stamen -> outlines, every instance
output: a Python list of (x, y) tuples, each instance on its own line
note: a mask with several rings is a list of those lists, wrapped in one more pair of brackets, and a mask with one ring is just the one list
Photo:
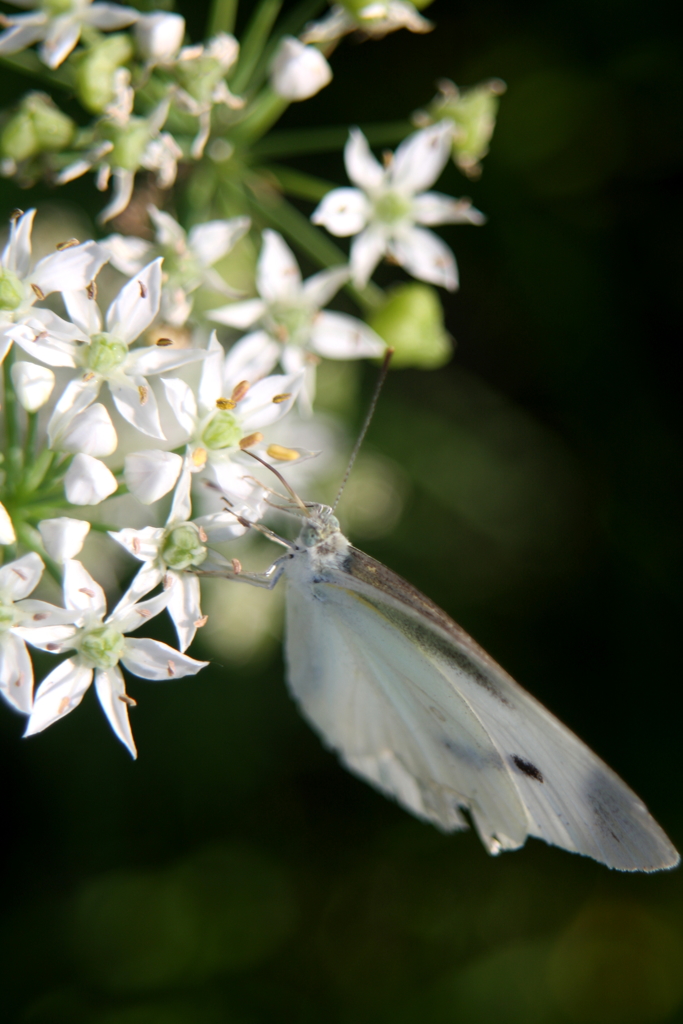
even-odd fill
[(51, 642), (45, 645), (47, 650), (51, 652), (56, 652), (60, 650), (60, 644), (55, 642)]
[(139, 554), (141, 547), (140, 541), (138, 537), (134, 537), (132, 541), (132, 549), (135, 555)]
[(167, 672), (170, 678), (171, 677), (175, 676), (176, 672), (175, 666), (173, 661), (170, 658), (167, 662)]
[(293, 449), (276, 444), (270, 444), (266, 450), (269, 456), (279, 461), (294, 461), (300, 458), (300, 453)]
[(255, 432), (242, 438), (239, 443), (240, 449), (244, 450), (249, 448), (263, 440), (263, 435), (259, 432)]
[(149, 395), (149, 390), (147, 386), (139, 385), (138, 389), (140, 400), (140, 404), (144, 405), (147, 403)]
[(198, 628), (202, 628), (206, 624), (208, 620), (208, 614), (206, 614), (194, 622), (194, 626)]
[(24, 211), (16, 207), (12, 212), (9, 217), (10, 222), (15, 222), (19, 219), (24, 215)]
[(27, 576), (20, 570), (14, 567), (13, 566), (13, 571), (18, 577), (24, 581), (27, 579)]
[(138, 607), (136, 610), (139, 615), (144, 619), (150, 618), (152, 614), (150, 610), (146, 608), (142, 608)]
[(193, 452), (191, 457), (193, 463), (197, 468), (202, 467), (206, 464), (208, 456), (206, 449), (198, 446)]
[(93, 280), (88, 284), (86, 289), (87, 298), (94, 301), (97, 297), (97, 283)]
[(39, 300), (44, 300), (46, 296), (40, 287), (37, 284), (33, 283), (31, 285), (32, 290)]
[(124, 693), (118, 695), (118, 699), (123, 703), (130, 707), (134, 707), (137, 706), (137, 701), (128, 695)]
[(48, 613), (44, 612), (40, 613), (38, 613), (34, 614), (33, 619), (35, 621), (41, 621), (47, 618), (48, 618)]
[(242, 571), (242, 565), (239, 559), (233, 557), (232, 562), (232, 566), (233, 570), (236, 574), (240, 574)]
[(172, 345), (173, 343), (172, 339), (163, 337), (156, 340), (155, 345), (159, 347), (167, 347)]
[(234, 408), (236, 404), (233, 400), (222, 397), (216, 400), (216, 407), (220, 410), (230, 410)]
[(63, 242), (57, 243), (56, 248), (59, 251), (63, 251), (78, 245), (80, 244), (79, 240), (75, 238), (71, 238)]
[(202, 542), (205, 543), (208, 541), (208, 537), (203, 527), (199, 526), (199, 537)]
[(163, 576), (162, 582), (163, 590), (168, 591), (173, 585), (173, 578), (168, 573)]
[(83, 379), (82, 377), (83, 382), (88, 382), (94, 379), (95, 375), (93, 371), (88, 371), (88, 372), (84, 374)]
[(60, 702), (57, 710), (57, 714), (60, 715), (66, 711), (70, 704), (70, 698), (64, 697)]
[(237, 384), (233, 390), (231, 397), (231, 400), (236, 404), (246, 395), (250, 387), (250, 382), (243, 380)]
[(272, 402), (275, 404), (279, 404), (283, 403), (292, 397), (291, 393), (281, 393), (283, 394), (278, 394), (273, 397)]
[(95, 593), (93, 590), (83, 587), (85, 588), (79, 588), (79, 592), (82, 593), (91, 599), (95, 597)]
[(148, 293), (146, 285), (142, 281), (138, 279), (139, 290), (140, 292), (140, 296), (143, 300), (146, 298)]

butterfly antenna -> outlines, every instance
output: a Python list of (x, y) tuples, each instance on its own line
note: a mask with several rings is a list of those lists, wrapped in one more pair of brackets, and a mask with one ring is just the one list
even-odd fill
[(373, 417), (378, 400), (388, 372), (391, 359), (394, 353), (394, 349), (389, 347), (386, 351), (372, 399), (364, 422), (351, 454), (343, 479), (332, 508), (333, 512), (337, 507), (364, 439)]
[(253, 452), (248, 449), (242, 449), (249, 455), (267, 469), (271, 471), (280, 481), (290, 495), (306, 517), (311, 517), (311, 512), (278, 470), (273, 466), (262, 459)]

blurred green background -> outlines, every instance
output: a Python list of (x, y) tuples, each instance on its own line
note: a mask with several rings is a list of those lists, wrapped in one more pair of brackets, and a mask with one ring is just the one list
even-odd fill
[[(680, 15), (661, 3), (436, 1), (427, 11), (439, 27), (426, 37), (397, 33), (381, 43), (344, 43), (334, 55), (334, 83), (315, 99), (289, 109), (281, 127), (397, 120), (431, 99), (437, 75), (468, 85), (495, 74), (509, 83), (482, 181), (470, 184), (450, 166), (437, 187), (452, 194), (469, 194), (490, 219), (487, 227), (443, 229), (459, 259), (462, 291), (445, 299), (448, 328), (459, 343), (453, 363), (438, 372), (400, 371), (391, 374), (368, 437), (365, 467), (382, 466), (405, 504), (391, 532), (363, 526), (350, 491), (340, 509), (354, 540), (428, 593), (625, 778), (680, 847), (683, 843), (681, 803), (680, 540), (680, 364), (683, 72)], [(447, 837), (412, 818), (343, 771), (299, 718), (284, 689), (279, 647), (270, 643), (260, 657), (217, 658), (206, 639), (191, 651), (215, 660), (198, 678), (159, 685), (135, 681), (138, 763), (114, 740), (91, 692), (78, 712), (36, 739), (22, 743), (20, 719), (1, 714), (3, 799), (2, 886), (2, 1016), (28, 1024), (257, 1024), (274, 1022), (366, 1024), (642, 1024), (683, 1020), (683, 873), (629, 877), (531, 840), (524, 850), (491, 860), (472, 833)], [(39, 201), (66, 201), (94, 216), (103, 201), (88, 178), (56, 194), (38, 188)], [(345, 184), (339, 154), (290, 161), (292, 166)], [(359, 421), (376, 372), (366, 366), (358, 393), (348, 376), (351, 414)], [(194, 41), (202, 37), (206, 4), (180, 4)], [(30, 197), (5, 181), (0, 186), (3, 211), (27, 204)], [(29, 85), (2, 69), (6, 104)], [(211, 622), (220, 631), (221, 597), (212, 596)], [(380, 283), (402, 277), (397, 268), (381, 268)], [(258, 620), (258, 601), (245, 612)]]

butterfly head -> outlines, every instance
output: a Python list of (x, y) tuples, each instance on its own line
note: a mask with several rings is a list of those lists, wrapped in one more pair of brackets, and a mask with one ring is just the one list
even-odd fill
[(340, 533), (339, 522), (330, 507), (325, 505), (310, 505), (309, 510), (309, 516), (304, 523), (298, 540), (305, 548), (313, 548), (333, 535)]

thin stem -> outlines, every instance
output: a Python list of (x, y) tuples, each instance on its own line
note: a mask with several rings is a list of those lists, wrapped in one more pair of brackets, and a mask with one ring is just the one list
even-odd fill
[(238, 5), (238, 0), (214, 0), (210, 13), (207, 25), (207, 38), (211, 38), (219, 32), (232, 33), (234, 29)]
[(262, 91), (248, 110), (244, 118), (235, 128), (234, 135), (236, 141), (251, 143), (261, 138), (282, 115), (290, 103), (278, 95), (277, 95), (268, 85)]
[[(260, 139), (254, 146), (252, 153), (255, 158), (284, 158), (298, 155), (334, 151), (342, 149), (348, 138), (348, 129), (345, 125), (315, 128), (287, 130), (270, 133), (267, 138)], [(376, 146), (394, 145), (401, 141), (415, 128), (409, 121), (396, 121), (361, 126), (363, 132), (371, 145)]]
[(62, 572), (59, 566), (46, 552), (40, 534), (26, 522), (19, 522), (16, 527), (17, 535), (24, 546), (35, 552), (40, 556), (49, 572), (60, 586), (62, 585)]
[(318, 202), (331, 190), (335, 188), (334, 184), (291, 168), (275, 165), (264, 169), (276, 179), (281, 189), (287, 194), (295, 197), (309, 200), (313, 202)]
[(12, 346), (6, 356), (3, 367), (4, 385), (4, 405), (6, 440), (7, 483), (10, 490), (14, 488), (21, 472), (22, 454), (20, 443), (20, 432), (19, 407), (11, 375), (11, 368), (14, 361), (14, 346)]
[(24, 461), (26, 466), (33, 466), (35, 462), (38, 444), (38, 412), (28, 413), (28, 422), (24, 448), (25, 457)]
[(15, 71), (34, 80), (39, 79), (57, 88), (73, 92), (73, 82), (71, 76), (66, 68), (50, 71), (39, 59), (33, 51), (26, 51), (18, 54), (0, 56), (0, 62)]
[(273, 25), (279, 14), (283, 0), (261, 0), (252, 17), (242, 38), (239, 63), (231, 81), (231, 89), (238, 94), (246, 88), (262, 52)]
[[(324, 267), (339, 265), (347, 263), (347, 256), (338, 246), (311, 224), (309, 220), (264, 181), (254, 178), (250, 184), (251, 193), (250, 200), (252, 206), (266, 221), (289, 238), (318, 264)], [(365, 312), (370, 312), (382, 304), (384, 297), (382, 290), (370, 282), (361, 290), (350, 284), (346, 286), (347, 290), (361, 309)]]

